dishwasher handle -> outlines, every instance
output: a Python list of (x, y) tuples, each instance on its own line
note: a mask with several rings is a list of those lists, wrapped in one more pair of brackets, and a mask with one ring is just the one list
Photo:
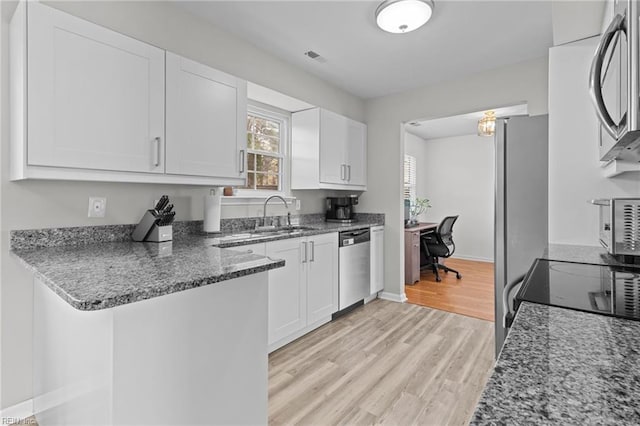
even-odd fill
[(350, 231), (339, 232), (339, 247), (349, 246), (370, 241), (370, 229), (364, 229), (366, 230)]

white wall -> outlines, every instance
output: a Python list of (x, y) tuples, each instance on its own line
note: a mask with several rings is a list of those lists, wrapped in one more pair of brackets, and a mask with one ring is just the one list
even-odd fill
[(404, 150), (402, 123), (418, 119), (429, 119), (445, 117), (502, 106), (528, 103), (529, 113), (535, 115), (547, 113), (548, 60), (544, 57), (539, 59), (499, 68), (469, 76), (463, 79), (415, 89), (411, 91), (371, 100), (366, 103), (366, 121), (368, 125), (368, 191), (361, 196), (359, 208), (363, 211), (374, 211), (386, 214), (385, 251), (385, 292), (391, 297), (399, 299), (404, 298), (403, 272), (404, 259), (403, 244), (403, 178), (402, 174)]
[[(8, 254), (9, 230), (49, 227), (134, 223), (160, 194), (168, 194), (176, 206), (177, 220), (202, 220), (203, 196), (209, 192), (206, 188), (170, 185), (43, 181), (10, 182), (8, 175), (8, 96), (2, 96), (0, 169), (1, 175), (0, 246), (1, 274), (0, 301), (0, 356), (2, 360), (0, 375), (0, 409), (31, 398), (31, 347), (32, 289), (28, 274)], [(55, 2), (52, 6), (177, 53), (312, 104), (329, 109), (361, 121), (365, 117), (363, 101), (309, 74), (265, 53), (254, 46), (215, 28), (201, 19), (162, 1), (136, 2)], [(16, 4), (2, 1), (1, 37), (0, 91), (5, 94), (8, 90), (8, 72), (7, 48), (8, 22)], [(324, 191), (298, 191), (293, 194), (302, 200), (302, 213), (323, 212), (323, 199), (328, 193)], [(107, 215), (102, 219), (86, 218), (88, 196), (107, 196)], [(260, 206), (253, 205), (246, 207), (224, 207), (223, 217), (255, 215)]]
[(445, 216), (460, 215), (454, 226), (454, 240), (457, 246), (453, 257), (486, 261), (494, 261), (494, 198), (495, 176), (495, 155), (493, 138), (470, 135), (424, 140), (407, 132), (405, 139), (405, 153), (421, 159), (417, 163), (417, 192), (419, 197), (429, 199), (432, 206), (419, 220), (429, 222), (440, 222)]
[(607, 178), (603, 176), (598, 158), (598, 124), (588, 91), (588, 81), (587, 77), (597, 42), (597, 37), (579, 42), (551, 48), (549, 57), (549, 243), (557, 243), (598, 246), (598, 208), (588, 203), (590, 199), (603, 198), (640, 196), (640, 173), (636, 172), (626, 173), (614, 178)]

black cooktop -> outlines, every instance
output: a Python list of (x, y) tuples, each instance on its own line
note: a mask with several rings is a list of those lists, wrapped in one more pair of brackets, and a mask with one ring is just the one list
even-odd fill
[(526, 301), (619, 317), (640, 320), (640, 269), (636, 267), (620, 267), (537, 259), (529, 271), (516, 297), (516, 308), (522, 301)]

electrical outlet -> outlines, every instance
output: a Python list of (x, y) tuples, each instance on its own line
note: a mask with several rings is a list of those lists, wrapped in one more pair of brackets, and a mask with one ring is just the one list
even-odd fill
[(106, 197), (89, 197), (88, 213), (88, 217), (100, 218), (104, 218), (106, 213), (106, 205), (107, 201)]
[(301, 200), (297, 199), (295, 201), (295, 208), (298, 212), (301, 208)]

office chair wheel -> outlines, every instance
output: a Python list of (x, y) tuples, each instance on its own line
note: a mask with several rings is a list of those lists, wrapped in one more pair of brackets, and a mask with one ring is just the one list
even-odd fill
[(456, 277), (457, 279), (461, 279), (462, 277), (462, 275), (458, 273), (457, 272)]
[(436, 282), (440, 282), (443, 280), (439, 277), (436, 277)]

